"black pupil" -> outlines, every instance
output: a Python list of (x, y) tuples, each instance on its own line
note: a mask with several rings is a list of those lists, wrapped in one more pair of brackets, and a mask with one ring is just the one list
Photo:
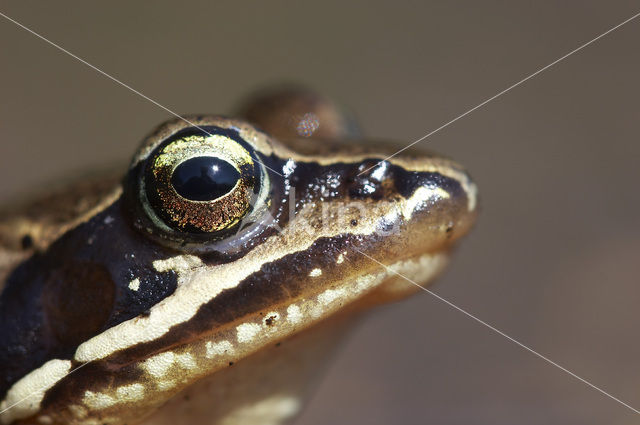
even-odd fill
[(214, 200), (230, 192), (236, 184), (240, 177), (239, 173), (232, 165), (225, 161), (215, 157), (203, 156), (189, 159), (177, 166), (172, 175), (171, 182), (177, 193), (184, 198), (195, 201), (207, 201)]

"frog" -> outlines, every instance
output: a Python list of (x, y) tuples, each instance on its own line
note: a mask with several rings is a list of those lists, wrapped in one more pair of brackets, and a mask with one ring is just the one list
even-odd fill
[(412, 296), (443, 272), (459, 242), (474, 226), (478, 211), (477, 186), (464, 168), (452, 160), (428, 151), (407, 150), (395, 155), (396, 143), (365, 139), (350, 114), (329, 99), (307, 89), (277, 88), (249, 97), (231, 118), (219, 115), (183, 115), (162, 124), (143, 139), (127, 168), (86, 176), (0, 214), (0, 424), (213, 424), (242, 425), (290, 423), (298, 415), (339, 345), (362, 316), (375, 307)]

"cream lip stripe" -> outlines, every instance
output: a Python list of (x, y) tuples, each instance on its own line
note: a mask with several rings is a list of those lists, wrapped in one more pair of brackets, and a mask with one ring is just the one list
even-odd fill
[[(361, 251), (356, 251), (393, 273), (404, 279), (469, 317), (523, 348), (552, 365), (560, 369), (594, 389), (612, 399), (636, 413), (640, 414), (640, 411), (610, 394), (530, 348), (522, 343), (480, 319), (458, 306), (383, 264)], [(479, 108), (528, 80), (608, 34), (640, 16), (640, 12), (565, 55), (490, 98), (451, 121), (424, 136), (380, 162), (386, 161), (419, 142)], [(178, 114), (91, 64), (20, 23), (0, 12), (1, 16), (49, 44), (93, 69), (101, 74), (161, 108), (180, 119), (195, 127), (200, 128)], [(0, 413), (4, 413), (42, 390), (42, 388), (1, 411)], [(83, 363), (68, 373), (73, 373), (88, 363)], [(269, 169), (273, 172), (283, 175), (276, 171)]]
[[(192, 126), (211, 136), (213, 136), (204, 129), (188, 120), (179, 114), (168, 108), (137, 90), (83, 59), (57, 44), (31, 29), (1, 12), (0, 15), (1, 16), (23, 29), (34, 35), (45, 42), (87, 66), (104, 76), (162, 109)], [(283, 174), (269, 167), (265, 164), (256, 159), (256, 161), (272, 172), (283, 177)]]
[(640, 16), (639, 12), (587, 42), (583, 44), (552, 62), (496, 94), (458, 116), (419, 138), (396, 152), (359, 173), (359, 176), (380, 164), (380, 163), (390, 159), (445, 128), (506, 93), (548, 69), (567, 58), (616, 30)]
[[(48, 386), (43, 386), (38, 389), (30, 393), (24, 397), (18, 400), (0, 411), (0, 415), (10, 410), (14, 407), (19, 405), (45, 390)], [(66, 376), (68, 376), (72, 374), (88, 364), (90, 362), (82, 363), (67, 373)]]

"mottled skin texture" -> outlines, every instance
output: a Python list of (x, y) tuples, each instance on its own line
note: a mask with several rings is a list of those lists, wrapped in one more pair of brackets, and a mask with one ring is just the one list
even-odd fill
[[(423, 285), (442, 271), (454, 242), (470, 230), (476, 215), (475, 187), (461, 167), (444, 158), (411, 152), (380, 163), (392, 150), (381, 145), (348, 141), (351, 128), (329, 101), (304, 93), (287, 91), (263, 97), (243, 108), (247, 117), (272, 134), (268, 135), (247, 122), (212, 116), (193, 116), (165, 123), (144, 140), (124, 178), (102, 177), (93, 181), (86, 180), (46, 200), (4, 215), (0, 224), (0, 274), (3, 278), (0, 311), (0, 411), (45, 385), (41, 393), (0, 414), (1, 423), (107, 424), (222, 423), (229, 424), (282, 423), (297, 413), (308, 387), (352, 317), (372, 306), (407, 296), (418, 289), (372, 260), (369, 256)], [(140, 197), (147, 162), (161, 144), (184, 131), (223, 134), (241, 142), (263, 172), (255, 213), (240, 226), (209, 234), (190, 234), (159, 226)]]

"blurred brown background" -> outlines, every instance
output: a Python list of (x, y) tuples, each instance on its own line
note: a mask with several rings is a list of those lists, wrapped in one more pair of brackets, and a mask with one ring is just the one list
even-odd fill
[[(566, 53), (640, 11), (635, 1), (583, 1), (337, 2), (153, 2), (63, 2), (4, 1), (0, 10), (176, 112), (230, 112), (244, 95), (268, 82), (293, 81), (305, 83), (353, 108), (369, 135), (397, 140), (399, 146), (415, 140)], [(638, 337), (640, 286), (640, 144), (640, 22), (639, 18), (426, 140), (424, 145), (452, 156), (467, 166), (480, 185), (483, 209), (477, 229), (461, 248), (449, 273), (433, 287), (436, 292), (635, 407), (640, 409), (640, 344)], [(298, 424), (603, 424), (616, 425), (640, 423), (636, 414), (425, 293), (405, 302), (380, 309), (369, 317), (348, 342)], [(170, 115), (7, 21), (0, 18), (0, 159), (1, 200), (5, 202), (34, 188), (44, 189), (61, 176), (115, 161), (127, 161), (143, 135)]]

